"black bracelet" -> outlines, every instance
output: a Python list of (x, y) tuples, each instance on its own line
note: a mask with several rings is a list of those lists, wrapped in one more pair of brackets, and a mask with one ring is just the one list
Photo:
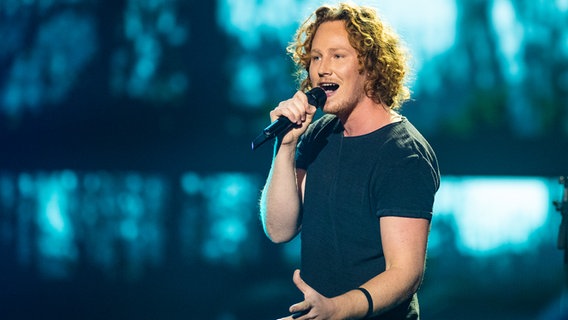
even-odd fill
[(359, 290), (365, 295), (368, 303), (368, 309), (367, 313), (364, 318), (369, 318), (373, 313), (373, 302), (372, 298), (370, 294), (365, 288), (360, 287), (356, 289)]

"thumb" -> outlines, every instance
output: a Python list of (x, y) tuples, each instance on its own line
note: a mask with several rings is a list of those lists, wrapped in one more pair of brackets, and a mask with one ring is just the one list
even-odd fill
[(305, 294), (308, 289), (311, 289), (311, 287), (305, 283), (305, 282), (301, 277), (299, 268), (294, 271), (293, 277), (293, 281), (296, 286), (301, 292)]

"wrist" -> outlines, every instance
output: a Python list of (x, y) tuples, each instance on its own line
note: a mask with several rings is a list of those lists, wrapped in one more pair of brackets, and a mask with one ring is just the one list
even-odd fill
[[(299, 138), (297, 138), (293, 136), (277, 136), (275, 139), (275, 145), (278, 146), (284, 146), (291, 147), (295, 148), (298, 142)], [(290, 133), (287, 135), (291, 135)]]
[(363, 319), (366, 319), (372, 316), (374, 308), (372, 296), (370, 294), (368, 290), (362, 287), (360, 287), (355, 290), (357, 290), (364, 294), (365, 298), (366, 298), (368, 307), (367, 306), (367, 311)]
[(297, 140), (285, 141), (285, 142), (280, 138), (276, 138), (276, 140), (274, 146), (274, 155), (281, 153), (286, 153), (290, 154), (295, 155), (297, 143)]
[(369, 313), (369, 305), (368, 301), (365, 296), (360, 289), (357, 288), (349, 291), (339, 296), (333, 298), (334, 305), (336, 312), (337, 318), (334, 317), (334, 319), (352, 320), (357, 319), (366, 319)]

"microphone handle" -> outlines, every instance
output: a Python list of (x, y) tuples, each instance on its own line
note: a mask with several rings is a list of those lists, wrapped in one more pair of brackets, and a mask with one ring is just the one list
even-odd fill
[(281, 116), (267, 127), (263, 130), (264, 136), (265, 134), (268, 138), (272, 138), (275, 137), (283, 132), (285, 132), (293, 126), (293, 123), (286, 117)]
[[(260, 135), (255, 138), (251, 144), (252, 150), (254, 150), (267, 141), (285, 132), (290, 129), (294, 125), (287, 117), (281, 116), (267, 127), (263, 131)], [(319, 87), (317, 87), (305, 93), (309, 104), (317, 108), (321, 108), (325, 103), (326, 99), (325, 92)]]
[(285, 132), (293, 126), (293, 124), (288, 118), (281, 116), (262, 131), (262, 133), (256, 137), (253, 141), (251, 145), (252, 150), (254, 150), (261, 146), (265, 142), (271, 139), (284, 132)]

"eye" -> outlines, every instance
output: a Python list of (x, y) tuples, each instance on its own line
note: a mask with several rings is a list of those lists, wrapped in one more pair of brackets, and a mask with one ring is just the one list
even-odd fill
[(321, 58), (318, 56), (312, 56), (311, 59), (313, 61), (319, 61)]

